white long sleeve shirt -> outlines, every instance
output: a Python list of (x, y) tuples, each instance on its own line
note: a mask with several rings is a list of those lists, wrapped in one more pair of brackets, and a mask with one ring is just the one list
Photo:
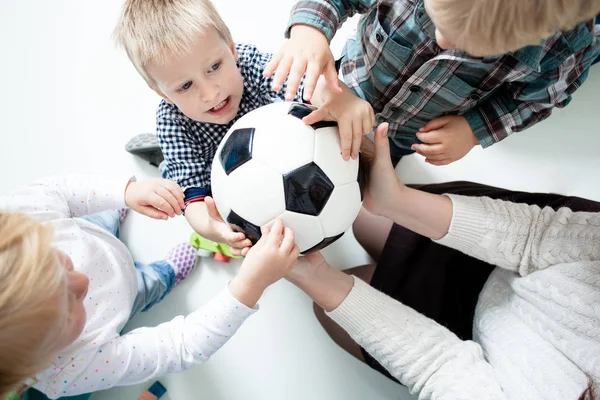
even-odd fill
[(447, 329), (355, 278), (355, 285), (343, 303), (329, 315), (399, 380), (421, 399), (475, 399), (479, 400), (498, 399), (532, 400), (547, 399), (576, 400), (588, 386), (588, 378), (600, 386), (600, 213), (573, 212), (566, 208), (558, 210), (483, 198), (452, 196), (454, 214), (448, 234), (438, 242), (497, 266), (488, 279), (479, 297), (474, 318), (473, 341), (462, 341)]
[(128, 179), (113, 180), (100, 177), (67, 176), (44, 180), (13, 192), (0, 199), (0, 209), (24, 213), (36, 220), (52, 227), (54, 234), (53, 245), (67, 253), (72, 259), (75, 270), (86, 274), (91, 282), (84, 304), (87, 315), (85, 328), (75, 342), (61, 352), (50, 367), (38, 376), (35, 387), (51, 398), (55, 398), (106, 389), (111, 387), (140, 383), (168, 373), (180, 371), (205, 361), (233, 335), (246, 318), (255, 312), (235, 299), (226, 288), (206, 305), (186, 316), (179, 316), (154, 328), (140, 328), (121, 336), (120, 332), (129, 319), (137, 289), (137, 279), (132, 258), (126, 246), (109, 232), (87, 221), (77, 217), (105, 210), (125, 207), (124, 194)]

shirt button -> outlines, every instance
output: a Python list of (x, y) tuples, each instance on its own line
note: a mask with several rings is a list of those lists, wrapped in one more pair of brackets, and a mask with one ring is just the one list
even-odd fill
[(481, 95), (477, 93), (474, 93), (469, 96), (471, 100), (477, 101), (481, 99)]
[(420, 91), (422, 89), (419, 86), (415, 85), (411, 85), (409, 88), (410, 91), (414, 93), (416, 93)]
[(381, 43), (383, 40), (383, 35), (379, 32), (377, 32), (375, 37), (376, 37), (377, 42)]

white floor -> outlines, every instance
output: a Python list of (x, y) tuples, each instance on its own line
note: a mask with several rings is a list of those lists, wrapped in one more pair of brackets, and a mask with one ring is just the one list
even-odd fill
[[(156, 169), (127, 154), (122, 147), (136, 133), (154, 131), (154, 114), (158, 99), (136, 74), (123, 53), (114, 48), (110, 35), (122, 2), (114, 0), (96, 2), (76, 0), (21, 0), (0, 2), (0, 47), (3, 53), (0, 67), (3, 95), (0, 101), (1, 132), (0, 159), (1, 183), (0, 194), (40, 176), (78, 171), (87, 173), (134, 174), (140, 178), (158, 175)], [(269, 289), (260, 304), (262, 309), (244, 325), (236, 336), (206, 364), (180, 374), (161, 378), (172, 400), (199, 398), (215, 400), (270, 399), (305, 400), (310, 399), (411, 399), (406, 390), (379, 375), (344, 353), (331, 342), (312, 315), (311, 303), (304, 294), (283, 280)], [(577, 92), (571, 105), (537, 126), (485, 151), (474, 151), (467, 158), (448, 167), (430, 167), (415, 155), (404, 159), (398, 167), (399, 176), (407, 182), (438, 182), (452, 180), (469, 180), (515, 189), (577, 195), (600, 201), (599, 171), (600, 125), (600, 66), (595, 66), (583, 88)], [(257, 44), (264, 51), (275, 51), (283, 41), (283, 32), (292, 0), (266, 1), (216, 0), (217, 6), (230, 26), (236, 40)], [(238, 266), (237, 262), (226, 265), (204, 260), (195, 273), (153, 310), (135, 318), (128, 327), (151, 326), (200, 307), (232, 277)], [(160, 258), (176, 243), (187, 240), (190, 230), (183, 218), (161, 223), (134, 214), (126, 222), (124, 239), (137, 259), (147, 262)], [(329, 261), (341, 269), (368, 263), (368, 258), (349, 234), (325, 251)], [(94, 395), (94, 399), (134, 399), (149, 383), (135, 387), (115, 389)], [(354, 21), (335, 39), (333, 46), (338, 52)]]

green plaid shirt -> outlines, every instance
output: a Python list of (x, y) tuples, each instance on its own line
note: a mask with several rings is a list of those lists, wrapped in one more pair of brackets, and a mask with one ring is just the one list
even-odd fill
[(397, 146), (407, 149), (418, 140), (415, 135), (418, 129), (433, 119), (449, 114), (464, 115), (482, 146), (486, 147), (505, 138), (514, 132), (521, 131), (548, 117), (554, 107), (564, 107), (570, 102), (572, 93), (586, 80), (591, 62), (600, 52), (599, 38), (592, 22), (582, 23), (569, 32), (557, 32), (536, 46), (528, 46), (516, 52), (496, 57), (473, 57), (459, 50), (443, 50), (437, 44), (434, 37), (435, 28), (427, 14), (422, 0), (298, 0), (293, 8), (286, 33), (289, 38), (289, 28), (295, 24), (305, 24), (320, 29), (330, 41), (344, 21), (356, 13), (362, 14), (354, 38), (348, 40), (344, 48), (341, 66), (345, 83), (360, 97), (370, 102), (379, 120), (390, 122), (390, 135)]

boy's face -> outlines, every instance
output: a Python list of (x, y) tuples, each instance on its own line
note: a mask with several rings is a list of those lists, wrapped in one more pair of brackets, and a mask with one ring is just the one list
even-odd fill
[(243, 82), (241, 74), (236, 64), (237, 56), (234, 43), (226, 43), (214, 28), (209, 28), (202, 34), (198, 35), (190, 50), (187, 54), (169, 58), (163, 65), (151, 64), (147, 66), (146, 70), (156, 83), (153, 89), (168, 102), (177, 106), (181, 112), (195, 121), (219, 124), (228, 124), (237, 114), (243, 91)]

